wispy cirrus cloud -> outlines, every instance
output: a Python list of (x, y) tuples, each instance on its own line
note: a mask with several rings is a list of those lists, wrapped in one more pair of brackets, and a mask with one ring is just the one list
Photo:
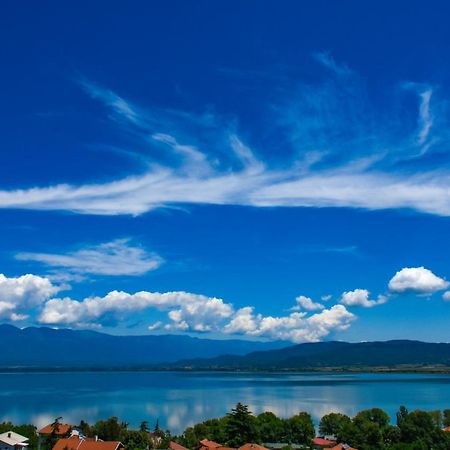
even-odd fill
[(67, 276), (76, 275), (137, 276), (159, 268), (164, 261), (159, 255), (149, 252), (143, 248), (132, 244), (130, 239), (118, 239), (113, 241), (92, 246), (86, 246), (71, 252), (63, 253), (48, 253), (20, 252), (15, 255), (16, 259), (24, 261), (31, 261), (40, 263), (50, 268), (58, 274)]
[[(373, 111), (364, 86), (357, 74), (334, 60), (329, 54), (316, 54), (315, 59), (331, 70), (331, 78), (314, 85), (301, 84), (274, 109), (278, 119), (271, 122), (275, 132), (280, 138), (277, 144), (288, 147), (292, 156), (270, 164), (261, 156), (268, 149), (261, 149), (259, 157), (240, 136), (236, 125), (209, 111), (201, 113), (138, 106), (110, 90), (81, 79), (82, 88), (94, 99), (104, 105), (110, 118), (122, 132), (140, 139), (153, 150), (150, 161), (144, 172), (117, 179), (78, 185), (62, 184), (12, 190), (0, 190), (0, 207), (38, 210), (69, 211), (80, 214), (139, 215), (157, 208), (183, 204), (237, 205), (256, 207), (343, 207), (373, 209), (391, 209), (406, 208), (437, 215), (450, 216), (450, 171), (445, 164), (432, 167), (421, 164), (421, 156), (442, 150), (430, 136), (437, 122), (434, 108), (444, 115), (444, 108), (437, 108), (438, 101), (432, 87), (411, 89), (419, 99), (416, 127), (411, 128), (396, 119), (391, 121)], [(400, 166), (405, 163), (410, 164), (406, 170)]]

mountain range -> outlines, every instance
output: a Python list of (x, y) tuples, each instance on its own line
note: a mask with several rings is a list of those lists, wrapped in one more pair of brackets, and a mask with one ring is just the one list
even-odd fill
[(431, 366), (444, 370), (450, 370), (450, 343), (427, 343), (418, 341), (400, 340), (352, 343), (336, 341), (291, 345), (284, 342), (259, 342), (235, 339), (231, 340), (204, 339), (182, 335), (115, 336), (93, 331), (30, 327), (22, 329), (9, 325), (0, 325), (0, 369), (93, 369), (222, 370), (360, 370), (375, 368), (418, 369)]
[(44, 327), (30, 327), (22, 329), (9, 325), (0, 325), (0, 367), (59, 368), (127, 368), (149, 367), (164, 363), (170, 363), (182, 359), (199, 358), (209, 358), (231, 353), (241, 355), (258, 350), (266, 350), (286, 346), (286, 343), (276, 342), (259, 342), (244, 340), (223, 340), (203, 339), (182, 335), (115, 336), (94, 331), (61, 329), (55, 329)]
[(309, 370), (338, 369), (391, 368), (412, 367), (417, 368), (429, 366), (444, 366), (450, 368), (450, 343), (430, 343), (407, 340), (392, 340), (390, 341), (351, 343), (337, 341), (299, 344), (279, 349), (252, 352), (246, 355), (224, 355), (214, 358), (179, 361), (171, 366), (175, 368), (207, 369), (214, 370), (222, 369), (227, 370)]

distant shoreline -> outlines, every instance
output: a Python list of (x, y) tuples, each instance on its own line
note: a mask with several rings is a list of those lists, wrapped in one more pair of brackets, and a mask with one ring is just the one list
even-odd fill
[(211, 373), (262, 374), (266, 373), (277, 374), (303, 374), (307, 373), (314, 374), (364, 374), (362, 373), (374, 374), (378, 373), (383, 374), (450, 374), (450, 367), (428, 366), (410, 366), (408, 367), (341, 367), (337, 368), (329, 367), (324, 368), (282, 369), (278, 368), (274, 369), (257, 369), (245, 368), (239, 369), (222, 367), (212, 368), (176, 368), (154, 367), (0, 367), (0, 374), (17, 374), (52, 373), (110, 373), (118, 372), (139, 373), (152, 372), (159, 373), (163, 372), (182, 373)]

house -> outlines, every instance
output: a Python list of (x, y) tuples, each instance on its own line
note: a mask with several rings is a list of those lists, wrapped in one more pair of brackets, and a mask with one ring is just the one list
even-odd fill
[(235, 449), (230, 449), (232, 448), (221, 446), (223, 445), (206, 439), (202, 439), (204, 440), (201, 440), (196, 448), (198, 450), (237, 450)]
[(337, 443), (336, 441), (322, 436), (317, 436), (312, 440), (312, 444), (313, 448), (318, 449), (329, 449), (334, 447)]
[(41, 450), (42, 442), (45, 442), (47, 438), (52, 437), (50, 436), (55, 436), (60, 438), (69, 436), (73, 431), (76, 427), (72, 425), (68, 424), (63, 424), (57, 423), (59, 424), (49, 424), (43, 427), (42, 429), (38, 430), (38, 450)]
[(349, 446), (348, 444), (343, 444), (341, 443), (331, 448), (331, 450), (358, 450), (354, 448)]
[(305, 447), (304, 446), (299, 444), (279, 443), (263, 443), (263, 445), (266, 449), (271, 450), (281, 450), (286, 447), (289, 446), (291, 449), (296, 450), (302, 449)]
[(448, 426), (444, 428), (441, 430), (445, 432), (450, 432), (450, 426)]
[(28, 438), (21, 435), (12, 431), (9, 431), (4, 433), (0, 434), (0, 450), (19, 450), (24, 448), (28, 446)]
[(169, 445), (169, 449), (172, 450), (189, 450), (187, 449), (181, 445), (173, 441), (170, 441)]
[(56, 426), (53, 425), (53, 424), (49, 424), (44, 427), (38, 431), (39, 436), (49, 436), (53, 434), (60, 437), (67, 436), (72, 432), (72, 430), (76, 428), (75, 426), (67, 424), (56, 424)]
[(103, 441), (96, 438), (85, 438), (74, 435), (72, 437), (59, 439), (54, 446), (52, 450), (117, 450), (125, 448), (122, 443), (118, 441)]
[(260, 445), (251, 443), (248, 443), (240, 447), (239, 448), (238, 450), (268, 450), (267, 448)]
[(153, 432), (147, 432), (147, 435), (150, 442), (153, 448), (157, 448), (161, 443), (162, 442), (162, 438), (160, 434)]

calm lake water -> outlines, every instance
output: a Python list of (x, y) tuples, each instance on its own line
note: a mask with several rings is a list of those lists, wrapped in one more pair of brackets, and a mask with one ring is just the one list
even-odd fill
[(249, 405), (253, 412), (271, 411), (280, 416), (288, 417), (300, 411), (309, 411), (316, 421), (323, 415), (333, 411), (353, 415), (359, 410), (375, 406), (383, 408), (394, 418), (400, 404), (404, 404), (410, 409), (420, 408), (428, 410), (450, 408), (450, 375), (376, 374), (265, 374), (227, 373), (174, 373), (99, 372), (93, 373), (54, 373), (0, 374), (0, 421), (9, 420), (18, 423), (33, 423), (39, 426), (49, 423), (56, 417), (63, 416), (64, 421), (77, 424), (82, 419), (91, 422), (114, 415), (136, 427), (142, 420), (148, 420), (151, 426), (158, 417), (162, 426), (177, 434), (188, 426), (208, 418), (222, 416), (239, 401)]

